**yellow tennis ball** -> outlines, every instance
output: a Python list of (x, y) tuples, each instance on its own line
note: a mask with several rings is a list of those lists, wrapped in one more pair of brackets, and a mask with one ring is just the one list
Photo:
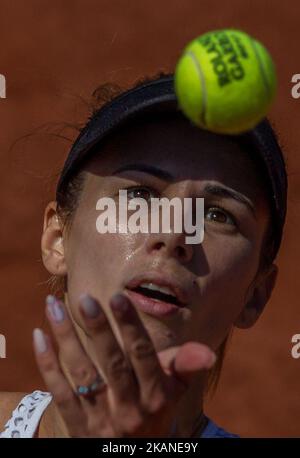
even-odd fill
[(237, 134), (252, 128), (266, 116), (276, 92), (276, 74), (274, 64), (270, 55), (262, 44), (244, 32), (233, 29), (225, 29), (209, 32), (191, 41), (186, 47), (176, 66), (175, 73), (175, 90), (180, 108), (189, 119), (199, 126), (217, 133), (232, 134)]

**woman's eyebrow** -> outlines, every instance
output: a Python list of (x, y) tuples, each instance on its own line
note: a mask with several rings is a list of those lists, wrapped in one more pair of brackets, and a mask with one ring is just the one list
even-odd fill
[(204, 189), (204, 192), (215, 196), (219, 196), (221, 197), (234, 199), (239, 202), (247, 206), (247, 207), (256, 219), (255, 207), (254, 206), (250, 199), (249, 199), (244, 195), (240, 193), (229, 188), (218, 185), (211, 184), (207, 184)]
[[(223, 186), (211, 184), (207, 184), (204, 189), (205, 193), (220, 197), (229, 198), (233, 199), (247, 206), (247, 207), (256, 219), (255, 209), (252, 202), (247, 197), (240, 193), (229, 188)], [(126, 171), (136, 170), (144, 172), (165, 180), (168, 181), (174, 181), (175, 178), (168, 172), (154, 166), (146, 164), (140, 163), (135, 163), (122, 166), (113, 172), (113, 175)]]
[(129, 164), (122, 166), (113, 172), (113, 175), (117, 174), (121, 172), (134, 170), (139, 171), (150, 174), (164, 180), (169, 181), (174, 181), (174, 177), (170, 173), (166, 171), (151, 165), (140, 163), (136, 163), (132, 164)]

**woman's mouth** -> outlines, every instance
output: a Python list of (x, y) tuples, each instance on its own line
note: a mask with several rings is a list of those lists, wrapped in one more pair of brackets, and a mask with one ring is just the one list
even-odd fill
[(163, 284), (163, 279), (158, 282), (152, 281), (145, 281), (131, 282), (126, 288), (126, 292), (128, 296), (132, 301), (135, 307), (145, 313), (159, 317), (171, 315), (178, 313), (185, 305), (179, 298), (175, 288), (168, 284)]

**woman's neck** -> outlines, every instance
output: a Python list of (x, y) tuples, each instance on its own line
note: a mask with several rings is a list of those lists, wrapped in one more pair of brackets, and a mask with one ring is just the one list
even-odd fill
[(205, 384), (204, 376), (201, 376), (196, 379), (182, 398), (178, 406), (175, 422), (175, 426), (174, 437), (200, 437), (201, 434), (207, 423), (206, 418), (203, 412), (203, 395)]

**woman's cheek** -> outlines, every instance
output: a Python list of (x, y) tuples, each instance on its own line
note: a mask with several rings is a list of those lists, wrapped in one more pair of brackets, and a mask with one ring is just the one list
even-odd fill
[(232, 246), (228, 248), (224, 249), (221, 256), (207, 257), (209, 264), (209, 272), (207, 276), (198, 279), (199, 290), (201, 291), (199, 302), (194, 308), (192, 315), (192, 335), (215, 349), (220, 345), (227, 335), (245, 304), (245, 297), (249, 286), (254, 277), (256, 270), (257, 261), (254, 253), (246, 248), (237, 254)]
[(236, 292), (229, 286), (225, 287), (221, 284), (208, 281), (206, 284), (202, 285), (202, 293), (199, 302), (194, 308), (190, 321), (187, 332), (189, 339), (199, 341), (208, 345), (214, 350), (222, 343), (229, 331), (239, 311), (243, 306), (243, 295), (239, 288)]
[(95, 296), (106, 304), (111, 296), (119, 290), (123, 281), (122, 272), (126, 271), (126, 266), (134, 255), (137, 247), (136, 236), (116, 234), (108, 234), (88, 233), (83, 227), (81, 232), (71, 238), (68, 251), (70, 255), (67, 259), (68, 281), (68, 291), (70, 300), (76, 300), (80, 294), (87, 292)]

